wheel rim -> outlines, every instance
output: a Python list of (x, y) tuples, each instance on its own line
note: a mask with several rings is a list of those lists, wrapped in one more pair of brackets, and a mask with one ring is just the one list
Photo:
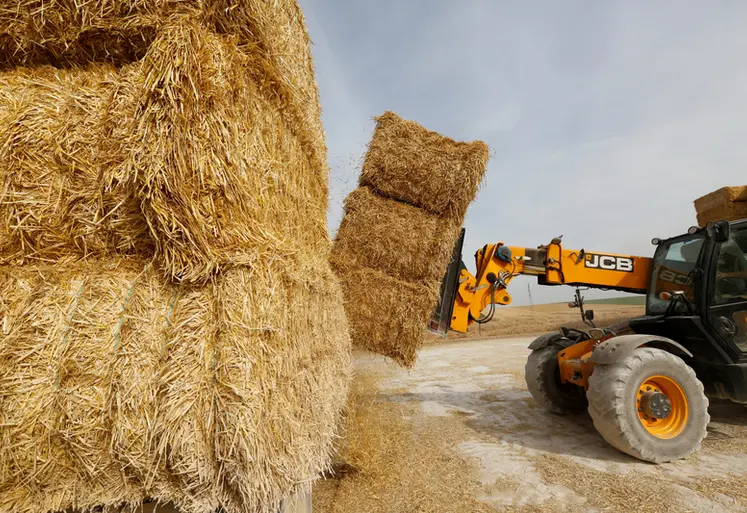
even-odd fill
[(672, 378), (665, 376), (657, 375), (645, 379), (639, 387), (637, 394), (637, 411), (639, 419), (646, 431), (657, 438), (668, 439), (678, 436), (684, 429), (687, 423), (689, 415), (689, 408), (686, 394), (679, 384)]

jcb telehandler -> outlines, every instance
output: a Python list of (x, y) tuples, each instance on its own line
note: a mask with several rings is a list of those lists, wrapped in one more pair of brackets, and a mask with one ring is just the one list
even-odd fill
[(464, 231), (457, 242), (451, 263), (442, 284), (441, 299), (428, 327), (443, 334), (450, 330), (465, 332), (471, 324), (489, 322), (497, 306), (511, 303), (507, 285), (517, 275), (536, 275), (540, 284), (610, 289), (646, 295), (646, 314), (620, 327), (595, 328), (592, 311), (583, 311), (583, 299), (577, 289), (574, 306), (580, 306), (589, 330), (565, 329), (541, 336), (532, 342), (525, 370), (526, 385), (536, 401), (555, 414), (568, 414), (588, 411), (598, 432), (614, 447), (637, 458), (658, 463), (680, 459), (697, 450), (704, 439), (709, 418), (707, 397), (726, 399), (747, 405), (747, 220), (731, 223), (723, 221), (689, 229), (686, 234), (664, 240), (654, 239), (655, 255), (651, 258), (562, 249), (560, 237), (537, 249), (507, 246), (500, 242), (484, 246), (476, 254), (476, 275), (469, 273), (461, 260)]

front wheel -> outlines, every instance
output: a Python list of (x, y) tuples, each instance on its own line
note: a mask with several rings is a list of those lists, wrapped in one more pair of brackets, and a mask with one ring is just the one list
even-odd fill
[(525, 368), (525, 378), (527, 387), (535, 401), (551, 412), (562, 415), (580, 413), (584, 412), (588, 406), (583, 387), (570, 383), (562, 384), (558, 359), (558, 352), (573, 343), (567, 339), (562, 339), (559, 335), (552, 338), (552, 342), (548, 345), (532, 351), (529, 356)]
[(607, 442), (621, 451), (640, 459), (656, 463), (667, 462), (683, 458), (698, 450), (706, 434), (706, 428), (710, 418), (708, 414), (708, 402), (702, 385), (691, 368), (681, 358), (660, 349), (641, 347), (619, 362), (608, 365), (596, 365), (590, 379), (587, 394), (590, 415), (597, 430)]

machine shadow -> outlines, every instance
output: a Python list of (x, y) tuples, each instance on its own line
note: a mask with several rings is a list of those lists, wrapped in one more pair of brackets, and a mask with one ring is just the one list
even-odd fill
[(711, 399), (709, 406), (709, 413), (711, 417), (711, 423), (719, 423), (734, 426), (747, 426), (747, 406), (724, 400)]

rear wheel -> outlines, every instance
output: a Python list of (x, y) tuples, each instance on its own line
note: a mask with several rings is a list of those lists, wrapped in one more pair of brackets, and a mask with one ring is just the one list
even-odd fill
[(560, 370), (557, 357), (559, 351), (575, 343), (557, 334), (542, 335), (549, 339), (549, 344), (531, 352), (528, 358), (525, 368), (525, 378), (527, 386), (535, 401), (551, 412), (558, 414), (572, 414), (584, 412), (588, 405), (583, 387), (569, 383), (563, 384), (560, 378)]
[(657, 463), (672, 461), (685, 457), (697, 450), (706, 435), (706, 428), (709, 421), (708, 404), (702, 385), (691, 368), (681, 358), (660, 349), (641, 347), (620, 362), (609, 365), (597, 365), (589, 380), (589, 389), (587, 393), (590, 414), (596, 428), (606, 441), (623, 452), (640, 459)]

